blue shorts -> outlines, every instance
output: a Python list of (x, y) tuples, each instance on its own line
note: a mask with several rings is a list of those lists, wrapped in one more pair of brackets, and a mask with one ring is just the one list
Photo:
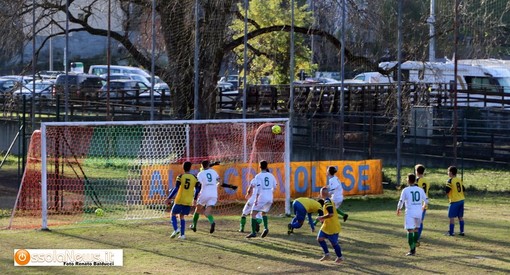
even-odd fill
[(457, 217), (462, 218), (464, 213), (464, 200), (463, 200), (455, 202), (449, 204), (448, 215), (449, 218), (453, 218)]
[(318, 238), (323, 238), (328, 239), (331, 243), (333, 245), (338, 243), (339, 234), (337, 233), (330, 235), (325, 233), (321, 230), (319, 230), (318, 234)]
[(190, 213), (191, 207), (191, 206), (186, 205), (174, 204), (172, 208), (172, 214), (177, 214), (188, 215)]
[(295, 215), (295, 217), (293, 221), (295, 220), (300, 222), (304, 222), (307, 212), (307, 211), (303, 205), (298, 201), (294, 201), (293, 204), (294, 211)]

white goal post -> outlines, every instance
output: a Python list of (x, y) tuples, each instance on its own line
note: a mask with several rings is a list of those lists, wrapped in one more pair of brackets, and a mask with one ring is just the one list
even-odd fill
[[(42, 218), (42, 229), (47, 229), (49, 225), (67, 221), (71, 222), (91, 220), (112, 219), (135, 219), (164, 217), (168, 210), (164, 201), (178, 174), (182, 173), (182, 163), (190, 160), (193, 164), (192, 172), (197, 173), (202, 160), (221, 161), (220, 165), (213, 168), (219, 172), (222, 181), (239, 187), (237, 191), (219, 189), (219, 199), (215, 211), (225, 214), (240, 214), (239, 205), (245, 204), (244, 194), (251, 178), (258, 172), (258, 161), (267, 159), (271, 171), (277, 178), (279, 186), (275, 193), (275, 203), (271, 213), (290, 214), (290, 142), (291, 134), (288, 118), (257, 119), (189, 120), (161, 121), (64, 122), (45, 122), (41, 123), (40, 152), (40, 207)], [(271, 131), (273, 125), (280, 125), (282, 134), (276, 134)], [(94, 214), (94, 210), (102, 208), (101, 215)]]

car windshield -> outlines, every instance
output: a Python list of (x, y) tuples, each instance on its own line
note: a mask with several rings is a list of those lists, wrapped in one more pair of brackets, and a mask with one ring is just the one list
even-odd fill
[(500, 78), (496, 78), (500, 86), (503, 87), (505, 93), (509, 93), (510, 95), (510, 77), (502, 77)]

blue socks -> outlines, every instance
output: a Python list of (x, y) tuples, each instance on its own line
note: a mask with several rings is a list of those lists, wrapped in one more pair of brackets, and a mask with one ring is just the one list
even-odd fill
[(172, 216), (171, 219), (171, 221), (174, 231), (177, 231), (178, 227), (177, 222), (177, 218), (176, 216)]

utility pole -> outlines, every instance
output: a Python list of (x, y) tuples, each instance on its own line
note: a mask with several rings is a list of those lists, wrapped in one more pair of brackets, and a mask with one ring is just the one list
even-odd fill
[(430, 15), (427, 19), (427, 23), (429, 24), (429, 60), (430, 62), (434, 62), (436, 53), (435, 52), (435, 0), (430, 0)]

